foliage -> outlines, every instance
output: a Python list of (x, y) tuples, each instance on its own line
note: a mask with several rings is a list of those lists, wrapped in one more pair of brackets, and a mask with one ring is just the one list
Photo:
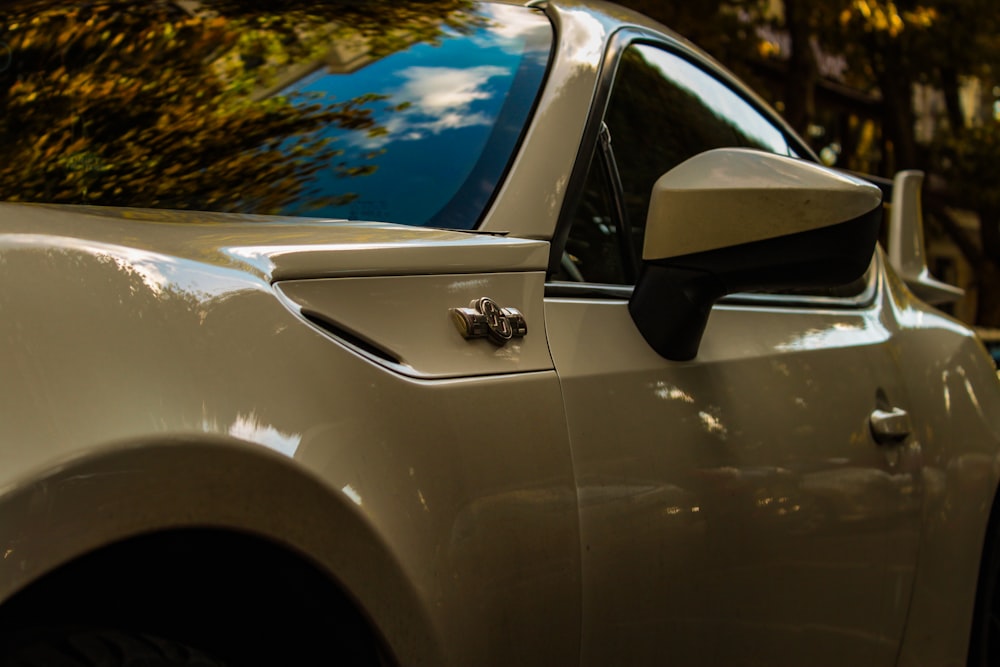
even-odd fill
[(957, 201), (974, 210), (1000, 213), (1000, 190), (995, 185), (995, 176), (1000, 170), (1000, 123), (990, 122), (985, 124), (963, 129), (956, 133), (945, 133), (935, 145), (935, 163), (940, 172), (948, 175), (950, 192)]
[(2, 49), (0, 67), (0, 198), (10, 200), (184, 208), (197, 201), (218, 211), (251, 205), (258, 212), (276, 211), (302, 195), (311, 174), (325, 164), (346, 178), (370, 173), (371, 164), (337, 164), (338, 148), (313, 133), (326, 124), (373, 135), (384, 131), (371, 118), (379, 97), (367, 94), (350, 100), (304, 99), (281, 94), (282, 77), (319, 63), (332, 46), (363, 47), (373, 58), (419, 40), (435, 41), (446, 26), (461, 30), (473, 21), (463, 11), (470, 3), (466, 0), (451, 0), (439, 3), (250, 1), (179, 3), (156, 0), (134, 4), (118, 0), (81, 4), (36, 0), (6, 3), (0, 11)]

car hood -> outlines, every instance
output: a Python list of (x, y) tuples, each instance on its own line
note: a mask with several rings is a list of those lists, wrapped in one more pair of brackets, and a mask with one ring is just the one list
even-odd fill
[(286, 280), (356, 276), (447, 274), (544, 270), (548, 257), (548, 243), (493, 235), (411, 227), (386, 223), (204, 212), (4, 203), (0, 205), (0, 247), (25, 246), (99, 250), (127, 261), (152, 255), (177, 258), (247, 272), (270, 283)]

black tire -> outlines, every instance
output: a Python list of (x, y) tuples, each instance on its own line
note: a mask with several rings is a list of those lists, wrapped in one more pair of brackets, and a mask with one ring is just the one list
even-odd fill
[(968, 667), (989, 667), (1000, 665), (1000, 495), (995, 499), (984, 547), (980, 568), (969, 650)]
[(5, 667), (226, 667), (224, 663), (209, 657), (197, 650), (178, 643), (146, 635), (114, 630), (92, 630), (58, 631), (54, 630), (36, 633), (18, 640), (14, 646), (8, 646), (0, 658), (0, 666)]

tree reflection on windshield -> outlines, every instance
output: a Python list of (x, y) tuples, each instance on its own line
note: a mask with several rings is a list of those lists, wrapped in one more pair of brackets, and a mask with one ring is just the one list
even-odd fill
[[(484, 150), (498, 113), (506, 102), (525, 50), (491, 36), (492, 12), (465, 0), (402, 3), (394, 2), (185, 0), (131, 4), (115, 0), (87, 6), (35, 1), (7, 3), (0, 13), (0, 106), (0, 197), (5, 200), (370, 218), (424, 225), (446, 205), (481, 158), (478, 154), (461, 155), (449, 168), (460, 179), (429, 197), (425, 183), (405, 205), (408, 214), (394, 209), (379, 170), (397, 182), (427, 173), (416, 167), (428, 157), (410, 154), (421, 134), (452, 142), (442, 134), (480, 124), (479, 150)], [(450, 75), (440, 65), (441, 57), (453, 58), (463, 49), (474, 57), (461, 60)], [(520, 122), (527, 116), (541, 79), (542, 62), (530, 88)], [(434, 101), (433, 92), (443, 84), (459, 96)], [(517, 137), (501, 147), (505, 165)], [(532, 12), (534, 31), (544, 20)]]

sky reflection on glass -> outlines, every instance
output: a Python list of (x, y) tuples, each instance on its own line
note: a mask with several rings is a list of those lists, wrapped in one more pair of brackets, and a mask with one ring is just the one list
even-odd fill
[[(320, 133), (341, 153), (336, 162), (349, 169), (369, 165), (375, 170), (347, 177), (332, 167), (318, 172), (305, 188), (320, 196), (349, 194), (351, 201), (328, 202), (319, 207), (307, 197), (282, 211), (286, 214), (382, 221), (418, 225), (470, 228), (475, 225), (503, 173), (537, 93), (547, 60), (552, 30), (542, 15), (521, 8), (503, 8), (503, 27), (488, 24), (469, 35), (447, 34), (439, 45), (418, 44), (375, 61), (347, 74), (332, 73), (324, 67), (281, 92), (304, 103), (332, 103), (367, 96), (379, 96), (365, 104), (381, 131), (374, 133), (329, 126)], [(521, 19), (511, 22), (511, 10)]]

